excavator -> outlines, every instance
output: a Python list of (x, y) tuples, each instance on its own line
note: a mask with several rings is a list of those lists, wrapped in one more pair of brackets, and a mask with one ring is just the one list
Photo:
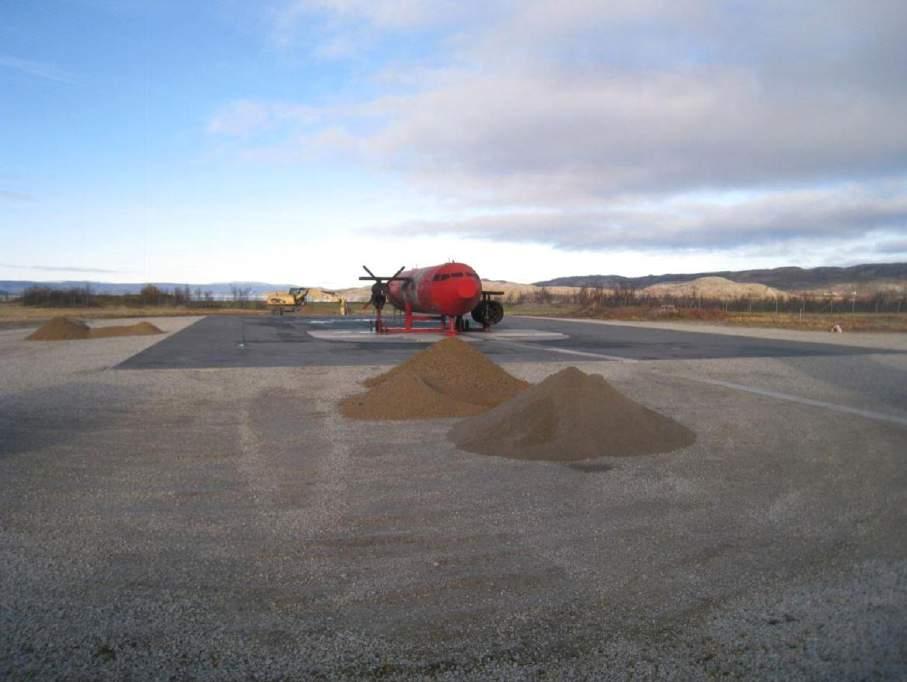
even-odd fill
[(297, 312), (305, 306), (307, 296), (309, 292), (309, 288), (296, 287), (298, 288), (290, 288), (288, 292), (273, 292), (266, 294), (265, 298), (266, 304), (273, 314), (283, 315), (288, 312)]

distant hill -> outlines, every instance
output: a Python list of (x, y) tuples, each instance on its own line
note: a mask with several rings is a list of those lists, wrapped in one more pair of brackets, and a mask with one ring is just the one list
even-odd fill
[(652, 285), (643, 289), (640, 293), (658, 297), (689, 298), (699, 298), (712, 300), (757, 299), (774, 299), (785, 300), (789, 295), (782, 291), (762, 284), (734, 282), (728, 279), (720, 277), (702, 277), (689, 282), (679, 283), (665, 283)]
[[(517, 300), (523, 297), (530, 297), (540, 291), (541, 287), (531, 284), (523, 284), (500, 280), (482, 280), (483, 290), (490, 291), (499, 291), (503, 292), (503, 300), (508, 302)], [(557, 286), (546, 287), (548, 293), (555, 295), (566, 296), (575, 294), (578, 290), (576, 287)]]
[(877, 264), (865, 264), (848, 267), (822, 267), (805, 269), (797, 267), (736, 271), (703, 272), (699, 273), (652, 275), (640, 277), (625, 277), (617, 275), (595, 275), (562, 277), (535, 283), (539, 286), (601, 287), (607, 289), (626, 287), (640, 289), (654, 285), (684, 283), (706, 277), (721, 277), (739, 283), (755, 283), (787, 291), (806, 291), (846, 287), (894, 280), (907, 281), (907, 263), (881, 263)]
[[(576, 287), (600, 287), (604, 289), (630, 288), (640, 290), (656, 285), (669, 284), (686, 284), (702, 278), (719, 277), (741, 284), (756, 284), (787, 292), (823, 292), (834, 291), (845, 296), (856, 290), (861, 295), (870, 295), (881, 291), (907, 294), (907, 263), (858, 264), (850, 267), (823, 267), (807, 269), (795, 267), (753, 270), (651, 275), (640, 277), (627, 277), (616, 275), (593, 275), (561, 277), (531, 284), (522, 284), (493, 280), (483, 280), (484, 289), (505, 291), (505, 300), (511, 300), (524, 296), (530, 296), (540, 288), (545, 287), (549, 293), (569, 295)], [(115, 283), (79, 280), (51, 281), (0, 280), (0, 298), (5, 295), (16, 297), (31, 286), (44, 286), (56, 288), (90, 287), (95, 293), (117, 295), (138, 293), (146, 282)], [(167, 290), (189, 286), (193, 293), (197, 290), (210, 294), (217, 299), (230, 299), (234, 288), (248, 290), (250, 298), (262, 298), (267, 292), (286, 291), (297, 284), (248, 281), (235, 281), (197, 284), (173, 282), (150, 282), (158, 287)], [(352, 302), (368, 300), (370, 292), (368, 286), (335, 290), (329, 294), (309, 283), (313, 287), (309, 300), (336, 300), (337, 294)]]

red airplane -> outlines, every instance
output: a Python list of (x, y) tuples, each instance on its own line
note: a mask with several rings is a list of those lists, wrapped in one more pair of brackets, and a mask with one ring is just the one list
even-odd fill
[[(375, 328), (377, 332), (437, 332), (438, 328), (417, 328), (412, 325), (415, 320), (440, 320), (442, 330), (450, 336), (469, 329), (469, 323), (464, 318), (468, 314), (486, 330), (492, 325), (500, 322), (504, 316), (503, 306), (489, 297), (503, 292), (483, 291), (481, 279), (470, 266), (455, 261), (445, 264), (405, 271), (403, 266), (392, 277), (377, 277), (364, 265), (367, 275), (358, 279), (373, 281), (371, 297), (366, 306), (373, 305), (376, 311)], [(396, 308), (404, 312), (404, 327), (390, 328), (382, 321), (382, 309), (388, 301)]]

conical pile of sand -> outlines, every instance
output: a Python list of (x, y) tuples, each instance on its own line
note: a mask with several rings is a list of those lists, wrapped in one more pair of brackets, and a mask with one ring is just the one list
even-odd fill
[(63, 317), (58, 317), (50, 320), (29, 336), (28, 340), (50, 341), (67, 340), (82, 340), (96, 338), (103, 338), (159, 334), (163, 333), (159, 328), (148, 322), (141, 322), (131, 325), (92, 328), (82, 321)]
[(696, 434), (674, 420), (659, 414), (624, 396), (599, 375), (588, 375), (572, 367), (558, 372), (512, 399), (484, 413), (462, 421), (452, 428), (448, 437), (461, 449), (481, 454), (528, 460), (572, 461), (609, 456), (627, 456), (667, 452), (692, 445)]
[(88, 339), (91, 334), (91, 329), (87, 324), (80, 320), (76, 320), (64, 317), (56, 317), (46, 323), (30, 335), (26, 339), (44, 341)]
[(368, 392), (350, 397), (340, 404), (344, 416), (360, 419), (415, 419), (457, 417), (476, 415), (511, 398), (526, 388), (529, 384), (513, 377), (469, 344), (455, 337), (451, 337), (434, 344), (386, 373), (366, 380), (364, 384), (370, 388)]

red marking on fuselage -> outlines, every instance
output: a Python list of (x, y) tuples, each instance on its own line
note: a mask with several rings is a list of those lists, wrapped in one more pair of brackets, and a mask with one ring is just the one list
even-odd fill
[(418, 313), (455, 317), (469, 314), (481, 300), (482, 289), (481, 280), (471, 267), (462, 263), (451, 262), (440, 265), (404, 271), (399, 277), (411, 278), (407, 281), (392, 280), (388, 286), (388, 301), (397, 308), (404, 310), (409, 303), (413, 312)]

